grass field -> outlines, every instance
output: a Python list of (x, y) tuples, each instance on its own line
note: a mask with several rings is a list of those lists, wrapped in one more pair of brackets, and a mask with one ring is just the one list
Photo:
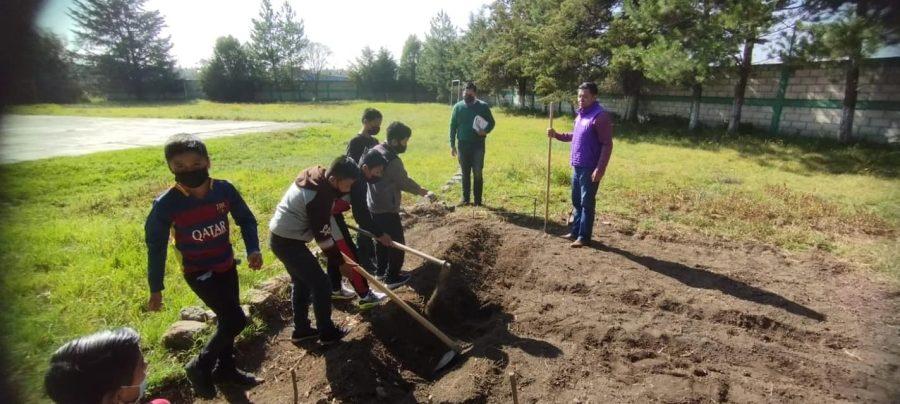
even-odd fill
[[(630, 224), (636, 232), (668, 236), (687, 235), (766, 243), (797, 251), (815, 248), (827, 251), (900, 280), (897, 231), (900, 226), (900, 149), (883, 146), (840, 147), (828, 141), (766, 139), (748, 134), (711, 143), (712, 131), (694, 137), (668, 126), (633, 127), (621, 124), (616, 128), (614, 153), (597, 202), (600, 214)], [(0, 166), (3, 229), (0, 235), (0, 252), (6, 271), (0, 287), (5, 297), (0, 319), (6, 327), (5, 343), (11, 348), (13, 369), (29, 402), (40, 398), (41, 376), (49, 353), (68, 338), (103, 328), (130, 325), (142, 333), (151, 365), (151, 385), (179, 375), (183, 358), (170, 357), (159, 348), (158, 339), (181, 307), (199, 303), (178, 274), (176, 262), (170, 258), (163, 313), (147, 313), (142, 309), (147, 297), (143, 224), (152, 199), (172, 183), (159, 146)], [(414, 128), (409, 150), (403, 157), (410, 175), (435, 192), (458, 170), (447, 143), (448, 106), (436, 104), (352, 103), (308, 104), (223, 104), (199, 102), (149, 105), (39, 105), (14, 108), (11, 113), (95, 116), (270, 120), (321, 122), (317, 126), (289, 132), (245, 135), (209, 141), (213, 176), (234, 182), (258, 217), (263, 244), (270, 214), (296, 172), (312, 164), (325, 164), (341, 152), (358, 127), (362, 109), (370, 105), (384, 112), (385, 124), (398, 119)], [(490, 207), (531, 214), (533, 196), (543, 203), (547, 140), (543, 134), (547, 124), (545, 117), (494, 111), (499, 124), (490, 137), (486, 160), (485, 201)], [(556, 142), (553, 155), (551, 210), (556, 218), (568, 211), (568, 147)], [(243, 291), (255, 282), (283, 270), (265, 247), (265, 268), (258, 273), (241, 268)], [(459, 187), (439, 195), (451, 203), (459, 199)], [(570, 129), (570, 117), (556, 120), (556, 128)], [(232, 238), (241, 255), (244, 250), (238, 232)]]

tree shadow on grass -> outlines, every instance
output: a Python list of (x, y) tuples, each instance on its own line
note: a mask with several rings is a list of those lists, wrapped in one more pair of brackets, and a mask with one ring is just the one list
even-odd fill
[[(624, 249), (600, 244), (595, 242), (591, 247), (599, 251), (617, 254), (639, 265), (659, 274), (669, 277), (691, 288), (715, 290), (730, 296), (753, 303), (775, 307), (793, 314), (809, 318), (818, 321), (823, 321), (827, 319), (825, 315), (773, 292), (754, 286), (742, 281), (705, 269), (692, 267), (679, 263), (633, 253)], [(495, 208), (491, 209), (507, 218), (509, 222), (522, 227), (540, 231), (543, 227), (543, 219)], [(554, 223), (548, 225), (548, 230), (553, 234), (560, 234), (566, 231), (566, 227)]]
[(734, 150), (741, 156), (765, 167), (777, 166), (782, 170), (802, 175), (815, 173), (868, 175), (883, 178), (895, 178), (900, 176), (900, 145), (859, 142), (852, 144), (840, 144), (835, 139), (792, 136), (773, 136), (764, 131), (745, 126), (736, 136), (724, 135), (725, 129), (708, 127), (693, 133), (687, 130), (687, 120), (662, 117), (652, 123), (638, 124), (619, 122), (615, 124), (614, 139), (637, 143), (646, 143), (711, 151)]

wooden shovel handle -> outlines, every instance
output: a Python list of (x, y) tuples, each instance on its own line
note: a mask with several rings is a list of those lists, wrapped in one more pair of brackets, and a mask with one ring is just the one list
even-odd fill
[(342, 253), (344, 259), (346, 263), (354, 267), (358, 273), (383, 292), (392, 300), (424, 327), (436, 336), (445, 344), (454, 351), (458, 353), (462, 353), (462, 347), (427, 320), (392, 291), (365, 270), (346, 255)]
[[(547, 170), (547, 176), (545, 196), (545, 210), (544, 231), (546, 234), (549, 218), (549, 194), (550, 190), (551, 170), (552, 146), (552, 138), (548, 138), (548, 147)], [(549, 125), (552, 130), (553, 127), (553, 120), (554, 116), (553, 111), (553, 105), (552, 102), (549, 106)]]
[[(433, 262), (445, 267), (450, 267), (450, 263), (444, 260), (439, 259), (423, 252), (407, 246), (394, 241), (392, 241), (392, 246), (395, 248), (406, 251), (432, 262)], [(367, 231), (351, 225), (348, 225), (348, 229), (349, 228), (359, 233), (371, 238), (376, 238), (373, 234)]]

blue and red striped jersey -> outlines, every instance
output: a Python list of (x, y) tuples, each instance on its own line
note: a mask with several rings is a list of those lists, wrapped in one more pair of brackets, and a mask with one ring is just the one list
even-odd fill
[(148, 281), (152, 293), (165, 289), (163, 283), (168, 242), (171, 229), (176, 248), (180, 253), (184, 274), (203, 271), (224, 272), (234, 268), (234, 254), (230, 239), (229, 212), (240, 227), (248, 255), (260, 251), (258, 237), (256, 219), (237, 190), (228, 181), (211, 179), (209, 193), (202, 199), (191, 196), (177, 184), (158, 197), (154, 203), (145, 225), (145, 238), (148, 249)]

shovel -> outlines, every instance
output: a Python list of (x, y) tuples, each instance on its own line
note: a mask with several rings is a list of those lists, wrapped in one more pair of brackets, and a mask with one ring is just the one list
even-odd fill
[(411, 307), (391, 290), (360, 266), (344, 254), (342, 253), (344, 259), (349, 265), (354, 266), (354, 269), (369, 282), (386, 294), (390, 299), (396, 303), (419, 323), (438, 338), (451, 349), (443, 355), (434, 369), (432, 373), (436, 374), (452, 362), (455, 358), (468, 352), (472, 347), (465, 348), (445, 334)]
[[(425, 253), (399, 243), (392, 241), (392, 247), (409, 252), (422, 258), (447, 268), (449, 269), (452, 265), (450, 263), (444, 260), (441, 260)], [(347, 227), (361, 234), (371, 238), (375, 239), (378, 238), (371, 233), (367, 231), (351, 225), (347, 225)]]

